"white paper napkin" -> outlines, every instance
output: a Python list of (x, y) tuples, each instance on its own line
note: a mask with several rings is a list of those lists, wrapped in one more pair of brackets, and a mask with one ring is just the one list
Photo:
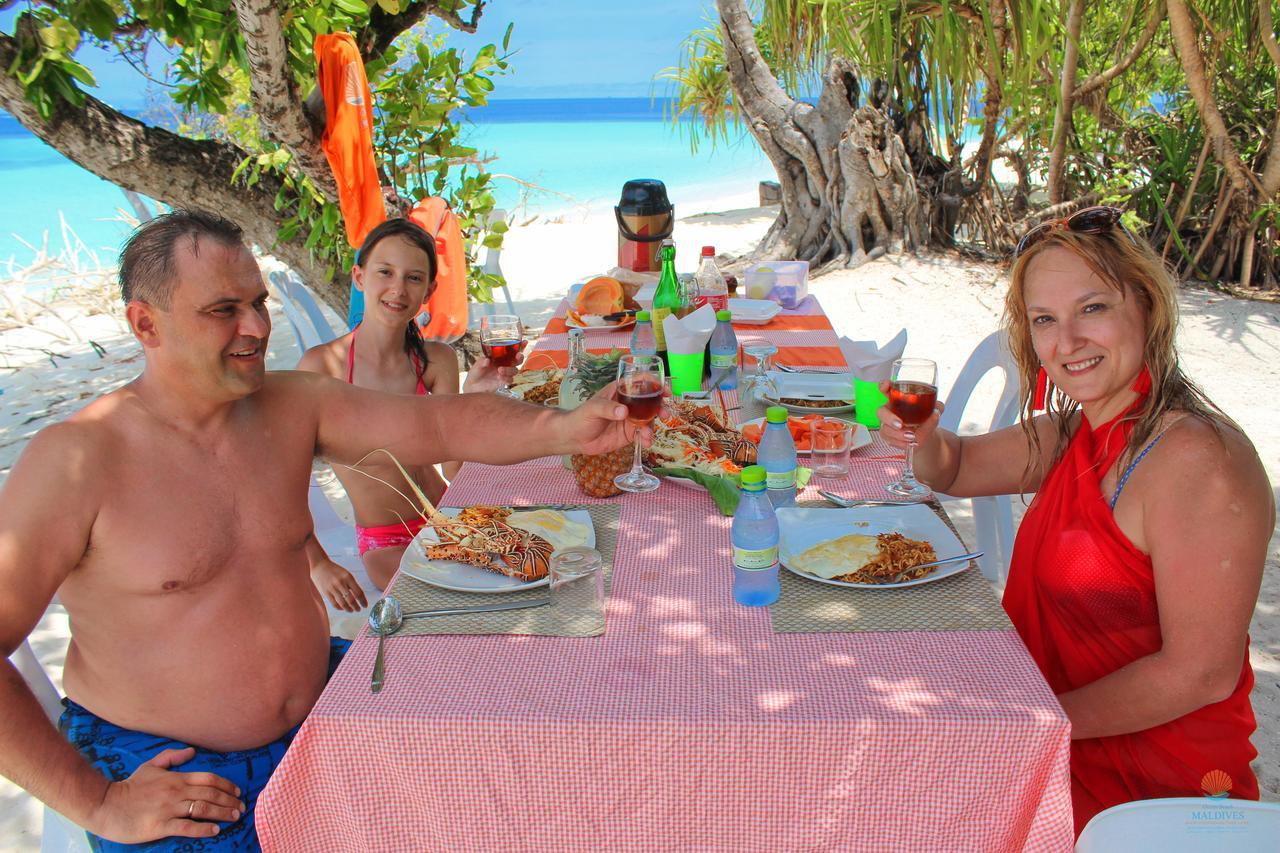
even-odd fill
[(663, 318), (663, 325), (668, 351), (678, 354), (694, 354), (704, 350), (715, 327), (715, 313), (710, 305), (705, 305), (683, 318), (678, 318), (673, 314)]
[(840, 337), (839, 345), (854, 376), (859, 379), (878, 383), (889, 380), (893, 362), (902, 357), (908, 338), (907, 330), (903, 328), (894, 338), (881, 348), (875, 341), (854, 341), (846, 337)]

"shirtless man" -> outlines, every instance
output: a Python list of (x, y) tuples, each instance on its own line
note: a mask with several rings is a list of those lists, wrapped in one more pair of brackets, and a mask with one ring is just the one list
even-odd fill
[[(631, 441), (623, 406), (602, 396), (569, 414), (485, 394), (439, 397), (388, 396), (310, 373), (264, 371), (270, 324), (261, 274), (237, 227), (213, 214), (175, 212), (147, 223), (130, 239), (121, 257), (121, 285), (131, 329), (144, 348), (145, 369), (139, 378), (34, 437), (0, 491), (0, 639), (7, 659), (59, 593), (73, 629), (63, 677), (77, 748), (53, 729), (12, 664), (0, 666), (0, 772), (91, 833), (113, 841), (133, 843), (175, 836), (256, 844), (251, 810), (273, 764), (237, 784), (223, 777), (250, 759), (275, 761), (325, 685), (331, 653), (325, 609), (309, 575), (305, 550), (312, 531), (306, 496), (313, 456), (351, 465), (373, 448), (386, 448), (408, 466), (453, 459), (505, 464), (548, 455), (610, 451)], [(125, 756), (121, 739), (93, 740), (101, 729), (183, 747)], [(194, 755), (218, 758), (204, 765), (226, 772), (181, 772)]]

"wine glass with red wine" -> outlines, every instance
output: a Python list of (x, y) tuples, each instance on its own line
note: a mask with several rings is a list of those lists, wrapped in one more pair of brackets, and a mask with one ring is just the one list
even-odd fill
[(887, 490), (893, 494), (922, 501), (932, 497), (932, 489), (916, 480), (913, 468), (913, 458), (915, 443), (914, 429), (927, 421), (934, 412), (937, 396), (937, 367), (935, 362), (926, 359), (904, 358), (893, 363), (888, 401), (888, 407), (902, 422), (909, 439), (905, 468), (899, 480), (886, 486)]
[(627, 407), (628, 418), (637, 429), (635, 440), (633, 465), (630, 471), (615, 478), (614, 482), (617, 487), (628, 492), (649, 492), (658, 488), (660, 480), (643, 469), (641, 457), (641, 442), (639, 429), (652, 421), (661, 412), (663, 404), (664, 374), (662, 362), (657, 355), (625, 355), (619, 360), (618, 370), (617, 397)]
[[(506, 314), (494, 314), (481, 317), (481, 345), (483, 353), (495, 367), (514, 367), (517, 362), (525, 331), (518, 316)], [(510, 396), (509, 386), (498, 389), (498, 393)]]

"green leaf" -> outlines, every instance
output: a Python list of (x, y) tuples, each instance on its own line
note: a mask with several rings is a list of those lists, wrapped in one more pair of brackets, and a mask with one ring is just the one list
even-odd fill
[(389, 15), (397, 15), (400, 11), (400, 5), (398, 0), (377, 0), (378, 7), (385, 13)]
[(334, 4), (343, 11), (356, 16), (366, 16), (369, 11), (368, 6), (360, 0), (334, 0)]
[(738, 504), (740, 493), (740, 483), (737, 475), (713, 475), (692, 469), (659, 467), (654, 472), (664, 476), (691, 480), (704, 488), (711, 497), (723, 516), (733, 516)]

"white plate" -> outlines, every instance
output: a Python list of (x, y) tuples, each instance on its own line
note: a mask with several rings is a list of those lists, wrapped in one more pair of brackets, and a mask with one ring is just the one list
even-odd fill
[[(425, 548), (439, 541), (436, 531), (430, 527), (424, 527), (405, 550), (400, 565), (401, 572), (431, 585), (450, 590), (479, 593), (505, 593), (541, 587), (549, 584), (549, 577), (530, 582), (525, 582), (482, 568), (452, 561), (428, 560), (425, 555)], [(595, 547), (595, 534), (590, 513), (585, 510), (567, 510), (563, 514), (573, 521), (587, 524), (592, 529), (586, 546)], [(461, 508), (440, 508), (443, 514), (453, 517), (461, 513)]]
[[(853, 381), (850, 373), (789, 373), (778, 371), (769, 371), (769, 376), (779, 391), (777, 397), (764, 397), (768, 403), (782, 406), (795, 413), (835, 414), (854, 410), (853, 397)], [(840, 400), (848, 402), (844, 405), (824, 407), (781, 402), (783, 398), (795, 398), (822, 401)]]
[(770, 322), (781, 310), (781, 306), (771, 300), (763, 299), (749, 299), (733, 297), (728, 300), (728, 307), (732, 314), (732, 320), (733, 324), (756, 325), (764, 325)]
[(900, 507), (822, 508), (783, 507), (776, 511), (780, 527), (780, 562), (794, 574), (806, 579), (831, 585), (862, 589), (888, 589), (909, 587), (933, 582), (960, 573), (968, 568), (970, 560), (939, 567), (930, 574), (916, 580), (887, 584), (862, 584), (817, 577), (792, 568), (789, 564), (791, 558), (820, 543), (854, 533), (869, 535), (896, 532), (913, 539), (928, 541), (940, 559), (965, 553), (964, 546), (950, 529), (926, 504), (905, 504)]
[[(868, 428), (863, 424), (843, 419), (836, 420), (845, 420), (854, 427), (851, 452), (855, 451), (863, 447), (870, 445), (873, 441)], [(761, 417), (744, 422), (738, 425), (740, 429), (748, 425), (753, 425), (764, 426), (767, 418)], [(804, 453), (808, 451), (798, 451)]]
[(581, 325), (574, 321), (570, 316), (566, 315), (565, 320), (565, 325), (569, 328), (575, 328), (582, 329), (585, 333), (619, 331), (633, 328), (636, 322), (634, 315), (627, 318), (621, 323), (602, 325)]

